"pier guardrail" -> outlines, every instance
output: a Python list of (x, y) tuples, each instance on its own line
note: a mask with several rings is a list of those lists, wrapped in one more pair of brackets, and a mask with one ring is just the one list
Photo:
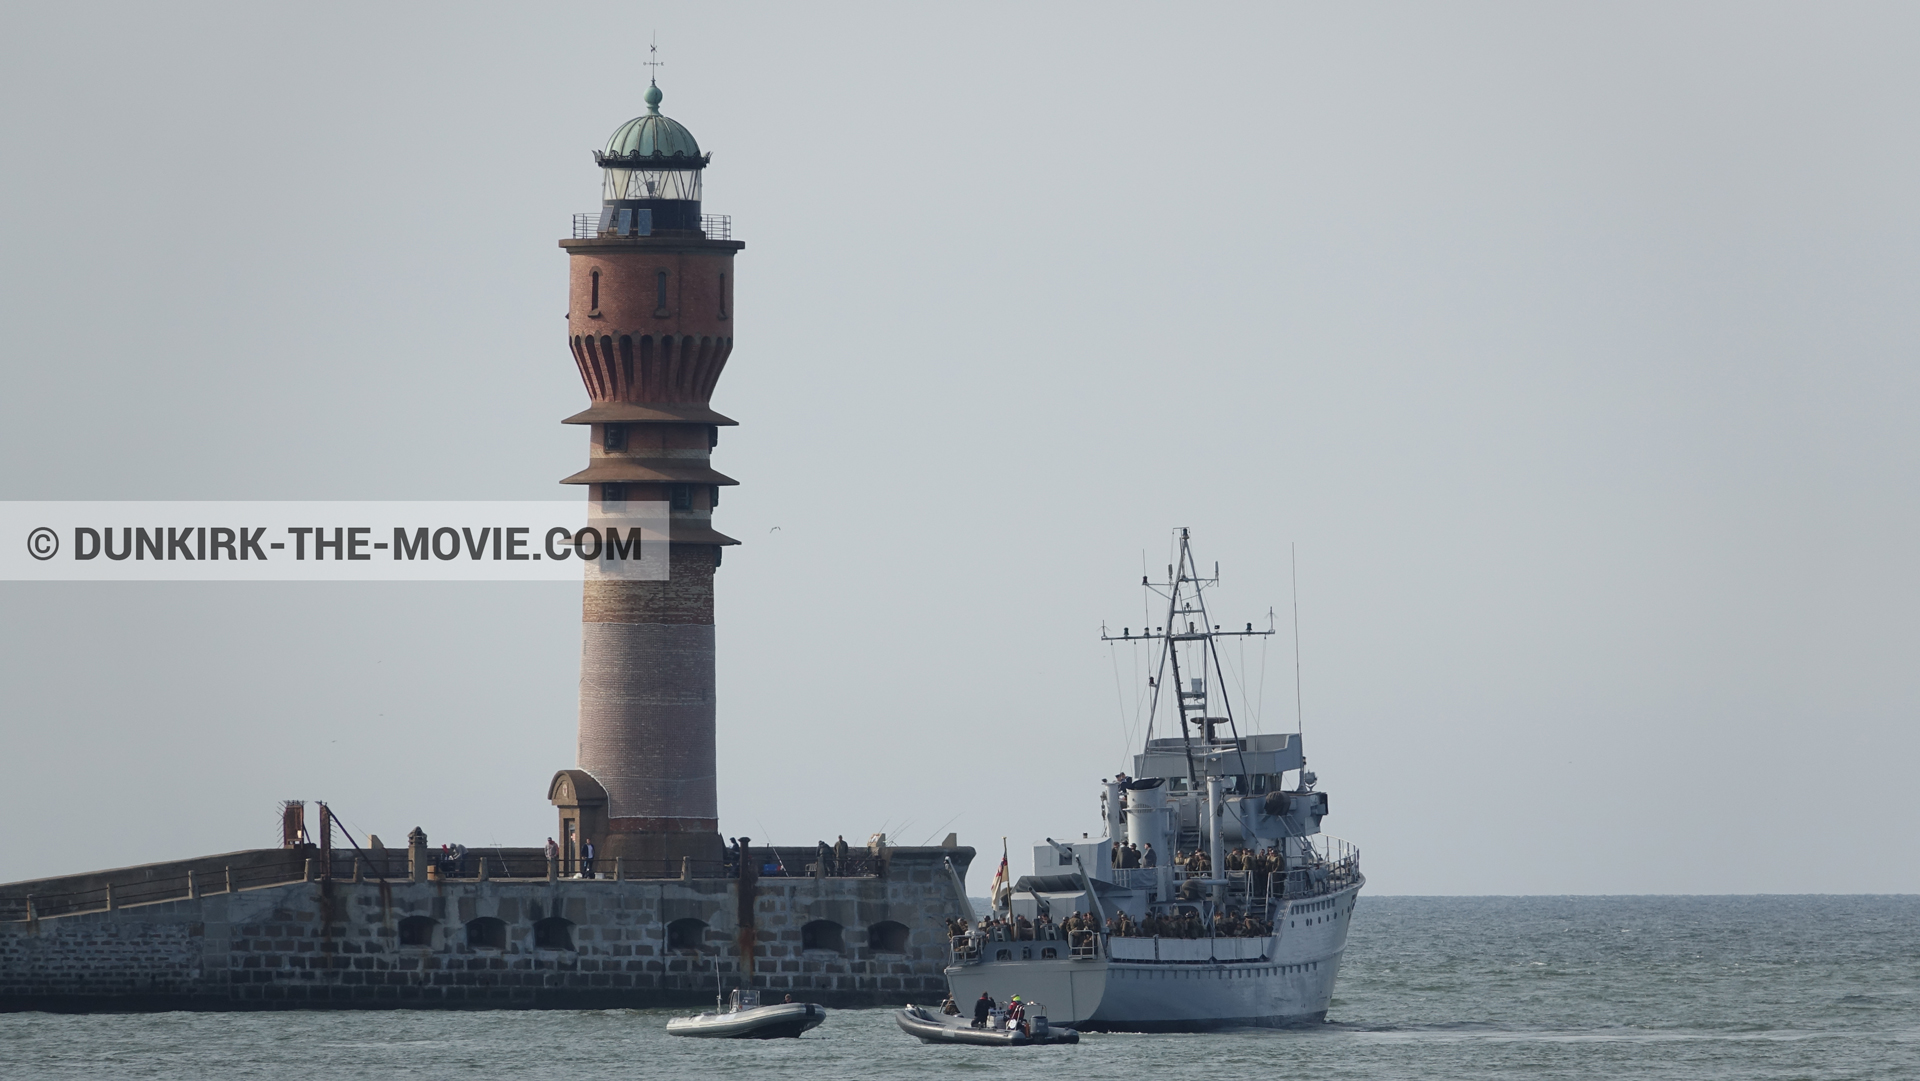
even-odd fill
[[(44, 890), (27, 883), (24, 891), (0, 897), (0, 922), (17, 922), (308, 881), (330, 880), (339, 883), (405, 883), (412, 878), (407, 850), (379, 849), (371, 852), (333, 849), (330, 862), (317, 847), (309, 846), (256, 854), (268, 858), (215, 867), (202, 859), (195, 868), (175, 870), (180, 864), (74, 877), (89, 884), (75, 888), (59, 878), (48, 881)], [(708, 879), (737, 877), (740, 869), (731, 861), (595, 859), (591, 878), (580, 859), (549, 862), (541, 850), (488, 848), (457, 852), (428, 849), (429, 879), (437, 881), (537, 881), (551, 879), (574, 881)], [(873, 878), (885, 875), (887, 858), (862, 850), (837, 860), (829, 849), (824, 868), (814, 848), (762, 849), (749, 850), (761, 877), (811, 876)]]
[(30, 893), (23, 896), (0, 898), (0, 921), (17, 922), (94, 911), (107, 911), (123, 907), (302, 881), (307, 871), (304, 864), (286, 867), (226, 867), (212, 874), (195, 871), (120, 882), (109, 881), (96, 886), (75, 890)]
[[(15, 922), (306, 881), (404, 883), (412, 878), (408, 850), (393, 848), (361, 850), (335, 846), (329, 855), (313, 845), (258, 850), (9, 884), (0, 888), (0, 922)], [(572, 881), (657, 880), (735, 878), (740, 870), (735, 861), (595, 859), (591, 879), (581, 859), (559, 859), (551, 867), (542, 848), (428, 848), (428, 878), (439, 881), (566, 879)], [(863, 847), (837, 857), (830, 847), (755, 847), (748, 850), (759, 877), (878, 878), (886, 876), (891, 849), (875, 853)]]

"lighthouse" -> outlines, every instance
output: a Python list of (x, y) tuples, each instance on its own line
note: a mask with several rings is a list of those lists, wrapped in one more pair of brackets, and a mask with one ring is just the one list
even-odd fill
[(639, 875), (722, 860), (717, 821), (714, 589), (724, 547), (738, 543), (712, 527), (722, 489), (737, 482), (713, 469), (710, 459), (722, 429), (737, 423), (710, 408), (709, 400), (734, 346), (734, 257), (745, 245), (732, 239), (729, 219), (702, 214), (702, 181), (710, 159), (686, 127), (661, 113), (662, 91), (653, 83), (645, 92), (646, 112), (620, 126), (594, 158), (602, 173), (603, 200), (598, 212), (575, 216), (573, 236), (559, 242), (569, 259), (568, 346), (591, 405), (563, 421), (588, 433), (587, 467), (561, 482), (582, 487), (595, 512), (617, 514), (628, 501), (665, 502), (670, 508), (668, 576), (660, 582), (591, 578), (584, 582), (577, 766), (554, 775), (547, 795), (557, 809), (564, 871), (578, 869), (583, 841), (592, 841), (600, 868), (611, 870), (617, 857)]

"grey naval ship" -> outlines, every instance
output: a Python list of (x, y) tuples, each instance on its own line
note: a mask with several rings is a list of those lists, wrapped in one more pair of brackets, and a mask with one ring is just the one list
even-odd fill
[[(1164, 583), (1141, 583), (1165, 602), (1165, 626), (1101, 633), (1104, 641), (1145, 643), (1155, 659), (1144, 745), (1132, 761), (1133, 771), (1103, 782), (1104, 837), (1046, 841), (1034, 847), (1034, 874), (1007, 885), (1004, 860), (993, 885), (994, 915), (950, 937), (949, 985), (956, 1004), (966, 1008), (984, 992), (1003, 1003), (1016, 994), (1045, 1010), (1051, 1024), (1096, 1031), (1183, 1031), (1296, 1024), (1325, 1019), (1362, 878), (1355, 846), (1320, 832), (1330, 804), (1307, 763), (1299, 733), (1240, 735), (1220, 670), (1219, 639), (1274, 634), (1273, 627), (1223, 630), (1209, 620), (1205, 594), (1219, 579), (1199, 576), (1184, 528), (1177, 532), (1178, 558)], [(1154, 736), (1156, 715), (1179, 734)]]

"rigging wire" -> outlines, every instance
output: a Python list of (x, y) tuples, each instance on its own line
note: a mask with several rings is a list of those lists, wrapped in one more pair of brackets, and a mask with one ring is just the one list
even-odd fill
[(1298, 597), (1297, 586), (1297, 555), (1295, 542), (1290, 542), (1290, 572), (1292, 593), (1294, 650), (1296, 666), (1296, 734), (1303, 738), (1303, 708), (1302, 701)]
[[(1240, 659), (1238, 668), (1242, 700), (1244, 705), (1250, 701), (1245, 685), (1244, 674), (1247, 669), (1246, 652), (1246, 637), (1241, 637), (1239, 644)], [(1251, 725), (1251, 734), (1257, 734), (1259, 730), (1259, 711), (1256, 704), (1250, 712), (1249, 720)]]
[[(1143, 546), (1140, 550), (1140, 629), (1140, 636), (1145, 637), (1154, 627), (1154, 610), (1146, 598), (1151, 591), (1146, 586), (1146, 550)], [(1133, 692), (1135, 696), (1133, 708), (1133, 731), (1140, 732), (1140, 699), (1146, 698), (1146, 683), (1140, 669), (1140, 647), (1136, 644), (1133, 648)], [(1146, 739), (1154, 738), (1154, 714), (1149, 709), (1146, 718)], [(1134, 747), (1130, 740), (1129, 747)]]
[(1130, 754), (1134, 747), (1141, 728), (1140, 724), (1142, 708), (1146, 701), (1144, 681), (1140, 677), (1140, 642), (1134, 641), (1132, 645), (1132, 654), (1131, 667), (1135, 682), (1135, 691), (1132, 716), (1126, 727), (1126, 752)]
[[(1239, 667), (1234, 669), (1230, 673), (1238, 687), (1244, 707), (1249, 698), (1244, 677), (1245, 665), (1245, 658), (1244, 654), (1246, 641), (1245, 637), (1241, 637), (1239, 643), (1242, 655)], [(1222, 664), (1221, 667), (1223, 674), (1228, 674), (1227, 665)], [(1220, 659), (1216, 645), (1215, 650), (1216, 659)]]
[[(1258, 688), (1259, 699), (1255, 709), (1256, 725), (1260, 722), (1264, 712), (1264, 686), (1265, 674), (1271, 635), (1261, 636), (1261, 661)], [(1270, 608), (1269, 616), (1271, 629), (1273, 612)]]
[(1117, 703), (1120, 713), (1121, 734), (1123, 741), (1122, 755), (1124, 755), (1131, 745), (1125, 698), (1117, 663), (1117, 647), (1109, 640), (1109, 650), (1115, 682)]

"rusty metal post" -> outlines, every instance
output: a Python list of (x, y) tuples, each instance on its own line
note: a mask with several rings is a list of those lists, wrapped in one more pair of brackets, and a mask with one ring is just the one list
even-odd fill
[(105, 906), (107, 911), (111, 912), (117, 909), (117, 905), (113, 885), (110, 881), (105, 887)]
[(235, 886), (233, 874), (231, 866), (225, 866), (225, 892), (230, 894), (235, 892)]
[(332, 819), (325, 801), (317, 801), (316, 805), (318, 810), (320, 837), (319, 849), (320, 867), (320, 877), (326, 881), (331, 881), (333, 876), (331, 863), (332, 849)]
[(737, 929), (736, 946), (740, 961), (741, 985), (749, 988), (755, 986), (757, 943), (755, 920), (757, 885), (757, 867), (753, 864), (748, 847), (743, 838), (740, 848), (741, 856), (739, 876), (736, 882), (736, 915)]
[(289, 848), (297, 847), (300, 842), (301, 834), (305, 832), (304, 817), (304, 801), (282, 801), (282, 847)]
[(187, 872), (187, 895), (189, 899), (199, 899), (200, 893), (195, 873), (191, 868)]

